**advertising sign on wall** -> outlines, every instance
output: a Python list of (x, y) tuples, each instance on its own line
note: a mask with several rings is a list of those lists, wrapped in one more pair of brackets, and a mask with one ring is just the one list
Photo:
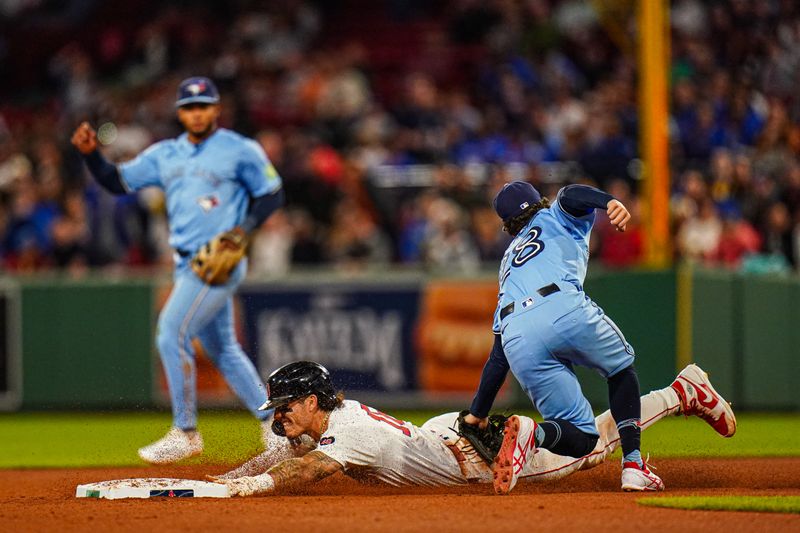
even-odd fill
[(472, 393), (478, 385), (483, 367), (493, 344), (494, 336), (491, 329), (493, 312), (497, 301), (497, 281), (454, 281), (440, 280), (427, 283), (422, 299), (418, 329), (416, 354), (419, 362), (420, 388), (431, 393), (453, 392)]
[(239, 294), (244, 320), (245, 350), (255, 357), (260, 372), (265, 379), (273, 369), (287, 363), (300, 360), (316, 361), (329, 368), (336, 384), (347, 390), (405, 391), (417, 388), (416, 361), (413, 344), (414, 328), (418, 313), (419, 287), (415, 284), (400, 286), (361, 283), (357, 285), (331, 283), (300, 287), (252, 286), (243, 288)]

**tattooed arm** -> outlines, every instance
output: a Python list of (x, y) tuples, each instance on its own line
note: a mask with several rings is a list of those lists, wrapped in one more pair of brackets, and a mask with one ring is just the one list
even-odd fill
[(341, 464), (324, 453), (319, 451), (312, 451), (304, 456), (285, 460), (274, 466), (265, 473), (255, 476), (248, 476), (220, 481), (228, 486), (231, 496), (246, 496), (256, 494), (269, 493), (283, 488), (313, 483), (331, 475), (343, 468)]
[(288, 439), (276, 436), (269, 441), (265, 451), (247, 461), (240, 466), (224, 474), (206, 476), (207, 480), (216, 481), (228, 480), (248, 476), (253, 476), (264, 473), (270, 468), (288, 459), (295, 457), (302, 457), (315, 448), (316, 444), (312, 439), (304, 435), (300, 438), (294, 439)]
[(313, 451), (300, 458), (286, 460), (271, 468), (268, 473), (273, 479), (277, 489), (316, 482), (335, 473), (343, 468), (341, 464), (324, 453), (319, 451)]

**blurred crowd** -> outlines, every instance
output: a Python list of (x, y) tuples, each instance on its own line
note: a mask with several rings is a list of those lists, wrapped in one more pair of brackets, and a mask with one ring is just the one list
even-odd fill
[[(0, 107), (0, 259), (4, 271), (25, 272), (57, 268), (79, 273), (89, 268), (159, 268), (170, 263), (163, 197), (157, 189), (117, 198), (96, 187), (68, 139), (81, 120), (93, 122), (108, 158), (123, 162), (158, 140), (181, 133), (174, 116), (174, 90), (182, 77), (208, 74), (223, 92), (222, 125), (258, 139), (284, 180), (289, 205), (269, 219), (253, 240), (251, 270), (257, 276), (279, 276), (297, 267), (324, 265), (350, 271), (402, 264), (465, 274), (496, 263), (508, 242), (491, 207), (491, 198), (506, 180), (527, 179), (552, 198), (561, 185), (577, 182), (601, 186), (627, 204), (635, 216), (627, 233), (614, 232), (601, 215), (592, 238), (593, 259), (611, 268), (640, 264), (644, 253), (640, 219), (635, 24), (631, 1), (592, 2), (577, 0), (477, 0), (384, 2), (295, 0), (208, 2), (190, 9), (180, 2), (159, 2), (146, 19), (96, 23), (112, 6), (87, 0), (71, 24), (95, 30), (80, 38), (63, 38), (29, 86), (15, 88)], [(672, 44), (670, 130), (674, 253), (677, 258), (736, 269), (785, 272), (800, 264), (800, 100), (796, 97), (800, 67), (800, 6), (791, 0), (675, 0), (671, 6)], [(50, 3), (31, 1), (28, 8), (0, 14), (5, 23), (56, 31), (40, 20)], [(23, 68), (0, 52), (1, 71)], [(16, 44), (0, 40), (0, 51)]]

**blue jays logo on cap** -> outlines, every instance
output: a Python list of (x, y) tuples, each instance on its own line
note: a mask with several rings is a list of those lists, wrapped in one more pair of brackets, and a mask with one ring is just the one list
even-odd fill
[(504, 221), (520, 214), (531, 205), (541, 201), (541, 195), (531, 184), (521, 181), (515, 181), (510, 183), (505, 184), (495, 197), (493, 203), (494, 208), (500, 218)]
[(176, 103), (176, 107), (180, 107), (189, 104), (196, 103), (215, 104), (219, 102), (219, 94), (215, 85), (209, 78), (203, 77), (193, 77), (183, 80), (180, 84), (177, 92)]
[(193, 83), (187, 86), (187, 90), (193, 95), (196, 96), (205, 91), (206, 86), (204, 81), (202, 80), (196, 83)]

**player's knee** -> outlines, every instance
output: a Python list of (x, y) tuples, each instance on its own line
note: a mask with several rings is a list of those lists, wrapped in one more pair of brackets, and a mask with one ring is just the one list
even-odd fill
[(164, 355), (177, 352), (179, 348), (179, 336), (177, 331), (172, 328), (166, 327), (166, 325), (159, 323), (156, 335), (156, 344), (157, 348), (162, 355)]
[(632, 362), (630, 365), (617, 372), (617, 373), (607, 379), (608, 384), (611, 386), (620, 386), (625, 383), (635, 381), (638, 383), (638, 375), (636, 371), (635, 367)]

